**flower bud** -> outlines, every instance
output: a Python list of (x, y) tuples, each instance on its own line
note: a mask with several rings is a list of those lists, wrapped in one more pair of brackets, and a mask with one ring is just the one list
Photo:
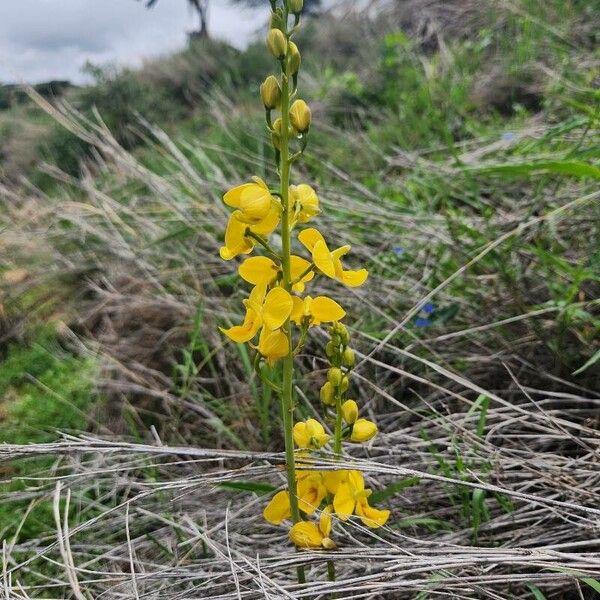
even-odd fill
[(332, 359), (336, 356), (338, 350), (338, 346), (331, 341), (326, 344), (325, 352), (327, 357), (327, 358), (331, 360)]
[(339, 387), (340, 391), (343, 393), (347, 391), (349, 387), (349, 379), (347, 375), (344, 375), (341, 380)]
[(305, 133), (310, 128), (311, 122), (311, 111), (305, 101), (299, 99), (294, 102), (290, 110), (290, 121), (294, 128), (300, 133)]
[(357, 420), (358, 416), (358, 407), (357, 403), (353, 400), (346, 400), (342, 405), (341, 409), (343, 418), (346, 423), (350, 425), (354, 424)]
[(272, 12), (271, 17), (270, 25), (271, 29), (278, 29), (282, 31), (284, 30), (284, 22), (282, 10), (283, 9), (279, 8), (274, 12)]
[(345, 366), (350, 367), (354, 366), (355, 362), (355, 354), (354, 352), (351, 348), (347, 347), (344, 350), (342, 357), (342, 361)]
[(261, 98), (266, 109), (271, 110), (277, 108), (281, 101), (281, 96), (282, 92), (278, 80), (274, 75), (270, 75), (265, 80), (260, 87)]
[(295, 13), (293, 14), (298, 14), (302, 12), (304, 4), (304, 0), (288, 0), (288, 5), (290, 12)]
[(285, 34), (279, 29), (271, 29), (267, 36), (267, 46), (274, 57), (280, 60), (286, 56), (288, 43)]
[(353, 426), (351, 437), (351, 441), (356, 442), (365, 442), (370, 440), (377, 434), (378, 430), (377, 425), (371, 421), (361, 418), (356, 421)]
[(289, 65), (290, 73), (292, 76), (298, 73), (301, 65), (301, 56), (299, 50), (297, 46), (294, 42), (289, 42)]
[(329, 382), (332, 386), (336, 387), (340, 386), (343, 378), (342, 370), (336, 367), (331, 367), (328, 371), (327, 377)]
[(330, 382), (326, 382), (320, 389), (320, 398), (323, 404), (331, 406), (335, 404), (335, 394), (334, 389)]

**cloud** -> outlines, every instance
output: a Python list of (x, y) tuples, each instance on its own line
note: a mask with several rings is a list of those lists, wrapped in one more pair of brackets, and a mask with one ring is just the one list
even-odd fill
[[(0, 4), (0, 82), (17, 81), (37, 82), (52, 79), (70, 79), (77, 82), (83, 82), (85, 77), (81, 72), (82, 66), (89, 61), (95, 64), (115, 63), (122, 65), (139, 65), (146, 58), (171, 52), (185, 45), (187, 32), (198, 26), (184, 0), (162, 0), (151, 10), (147, 10), (142, 2), (131, 0), (21, 0), (14, 2), (3, 0)], [(244, 46), (250, 37), (266, 20), (267, 10), (241, 10), (233, 7), (223, 0), (213, 0), (210, 15), (210, 26), (213, 36), (224, 38), (238, 46)]]

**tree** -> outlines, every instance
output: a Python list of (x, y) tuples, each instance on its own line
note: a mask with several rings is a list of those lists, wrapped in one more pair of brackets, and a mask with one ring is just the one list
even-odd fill
[[(209, 0), (187, 0), (191, 8), (198, 14), (200, 21), (200, 29), (194, 34), (202, 37), (208, 37), (208, 14)], [(146, 8), (152, 8), (159, 0), (143, 0), (146, 4)]]

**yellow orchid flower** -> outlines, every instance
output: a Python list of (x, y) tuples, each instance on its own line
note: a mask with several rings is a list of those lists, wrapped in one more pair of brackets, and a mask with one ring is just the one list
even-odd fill
[(257, 177), (253, 177), (253, 182), (244, 184), (236, 187), (226, 193), (223, 199), (226, 205), (239, 210), (240, 214), (238, 218), (243, 222), (249, 224), (256, 224), (264, 220), (277, 202), (270, 192), (265, 182), (261, 179)]
[[(246, 314), (243, 325), (227, 329), (219, 328), (223, 333), (235, 342), (244, 343), (252, 340), (260, 328), (264, 325), (263, 330), (269, 333), (279, 329), (290, 316), (293, 306), (292, 296), (282, 288), (274, 288), (265, 295), (266, 286), (261, 285), (254, 287), (248, 299), (243, 302), (246, 307)], [(271, 348), (275, 340), (266, 336), (262, 341), (264, 349)]]
[(345, 245), (331, 252), (325, 241), (323, 236), (316, 228), (309, 228), (300, 232), (298, 236), (299, 240), (311, 254), (315, 265), (324, 275), (337, 280), (350, 287), (357, 287), (364, 284), (368, 276), (368, 271), (364, 269), (354, 271), (350, 270), (344, 270), (341, 259), (345, 255), (351, 250), (351, 245)]
[(378, 430), (377, 425), (373, 422), (363, 418), (361, 418), (354, 422), (350, 439), (354, 442), (365, 442), (370, 440), (377, 434)]
[(265, 508), (263, 512), (263, 516), (270, 524), (279, 525), (285, 520), (291, 518), (291, 508), (289, 494), (287, 491), (280, 491), (274, 496)]
[(345, 310), (335, 301), (325, 296), (319, 296), (313, 299), (311, 296), (307, 296), (303, 299), (295, 296), (293, 298), (293, 309), (290, 317), (296, 324), (301, 325), (306, 322), (311, 326), (317, 326), (324, 322), (336, 322), (344, 318), (346, 314)]
[(323, 425), (314, 419), (308, 419), (304, 422), (297, 422), (293, 429), (293, 437), (296, 444), (300, 448), (304, 448), (319, 449), (329, 442), (330, 436), (325, 431)]
[(303, 224), (307, 223), (321, 212), (319, 206), (319, 199), (314, 189), (310, 186), (306, 184), (301, 184), (297, 186), (290, 186), (290, 194), (291, 198), (294, 203), (294, 214), (291, 223), (292, 227), (297, 222)]
[[(272, 259), (262, 256), (247, 258), (240, 266), (238, 271), (243, 280), (254, 285), (270, 285), (277, 281), (281, 268)], [(291, 277), (292, 281), (297, 282), (292, 286), (292, 290), (300, 293), (304, 291), (305, 284), (313, 279), (315, 275), (310, 269), (311, 263), (299, 256), (292, 255), (290, 259)]]
[(323, 482), (322, 475), (318, 472), (309, 472), (310, 474), (299, 479), (297, 484), (298, 504), (300, 510), (307, 514), (311, 514), (318, 509), (321, 503), (327, 494), (327, 490)]
[(256, 241), (252, 238), (247, 236), (248, 231), (263, 237), (270, 235), (278, 226), (280, 219), (280, 206), (274, 202), (264, 218), (252, 224), (247, 223), (243, 219), (243, 213), (239, 210), (234, 211), (231, 215), (226, 229), (224, 246), (220, 250), (220, 255), (223, 260), (231, 260), (241, 254), (250, 254), (254, 248)]

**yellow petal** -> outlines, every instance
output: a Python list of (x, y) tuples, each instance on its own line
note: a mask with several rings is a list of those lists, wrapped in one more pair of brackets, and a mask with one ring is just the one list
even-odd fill
[(224, 203), (228, 206), (235, 208), (239, 208), (241, 195), (243, 191), (251, 187), (256, 184), (249, 183), (245, 183), (230, 190), (223, 196)]
[(342, 273), (341, 282), (350, 287), (358, 287), (364, 284), (368, 277), (368, 272), (365, 268), (355, 271), (343, 271)]
[(310, 434), (308, 430), (306, 422), (299, 422), (294, 425), (293, 432), (293, 436), (295, 444), (300, 448), (307, 448), (310, 443)]
[(355, 423), (358, 417), (359, 410), (356, 401), (349, 399), (344, 402), (341, 407), (342, 413), (343, 418), (346, 423), (351, 425)]
[(225, 244), (220, 250), (220, 255), (223, 260), (230, 260), (241, 254), (246, 254), (251, 252), (254, 247), (254, 241), (244, 236), (248, 225), (241, 222), (239, 218), (241, 214), (239, 211), (235, 211), (230, 217), (225, 234)]
[(275, 279), (279, 270), (276, 264), (269, 258), (261, 256), (247, 258), (239, 267), (239, 274), (242, 279), (254, 285), (268, 285)]
[(355, 494), (364, 490), (364, 478), (363, 474), (359, 471), (355, 470), (349, 470), (348, 473), (348, 484), (352, 487)]
[(317, 241), (312, 250), (312, 258), (317, 268), (330, 278), (335, 278), (336, 274), (334, 261), (328, 248), (324, 241)]
[(339, 470), (337, 471), (327, 471), (323, 473), (323, 480), (325, 485), (328, 492), (332, 494), (336, 494), (340, 485), (341, 484), (347, 481), (348, 471), (344, 470)]
[(304, 316), (304, 312), (305, 302), (302, 298), (295, 296), (292, 297), (293, 304), (292, 311), (290, 317), (292, 321), (299, 325), (301, 325)]
[(361, 519), (364, 525), (370, 528), (375, 528), (382, 527), (388, 521), (390, 514), (390, 510), (380, 510), (370, 506), (366, 498), (362, 498), (357, 504), (356, 509), (356, 513)]
[(307, 228), (299, 233), (298, 238), (302, 245), (311, 253), (316, 243), (320, 241), (325, 242), (323, 235), (315, 228)]
[(266, 217), (270, 210), (273, 199), (269, 191), (256, 184), (251, 184), (242, 191), (239, 198), (239, 208), (243, 214), (243, 219), (248, 222), (254, 223), (262, 220)]
[(321, 513), (319, 521), (319, 529), (321, 533), (324, 537), (328, 537), (330, 535), (332, 528), (332, 518), (333, 506), (331, 505), (326, 506)]
[(320, 548), (323, 540), (323, 537), (318, 527), (315, 523), (304, 521), (302, 521), (297, 523), (290, 529), (289, 536), (291, 540), (297, 547), (306, 548)]
[(323, 483), (321, 475), (315, 472), (312, 476), (305, 478), (298, 482), (297, 488), (298, 494), (298, 504), (301, 511), (307, 514), (311, 514), (318, 509), (325, 496), (327, 491)]
[(262, 315), (264, 323), (269, 329), (274, 330), (279, 329), (289, 318), (293, 308), (293, 298), (284, 288), (278, 287), (273, 289), (267, 294), (264, 302)]
[[(292, 254), (290, 263), (291, 269), (291, 275), (292, 281), (296, 280), (311, 267), (311, 263), (303, 258)], [(303, 276), (301, 280), (293, 286), (293, 290), (302, 294), (305, 288), (305, 284), (313, 279), (316, 274), (312, 270)]]
[(265, 217), (258, 222), (251, 225), (250, 230), (258, 235), (265, 237), (271, 234), (277, 227), (279, 223), (281, 208), (278, 203), (273, 201), (269, 210)]
[(310, 308), (311, 313), (314, 319), (314, 324), (317, 325), (323, 322), (333, 322), (342, 320), (346, 314), (345, 310), (335, 301), (325, 296), (318, 296), (312, 300)]
[(265, 520), (275, 525), (279, 525), (283, 521), (291, 517), (291, 509), (289, 495), (287, 491), (280, 491), (274, 496), (264, 510), (263, 513)]
[(349, 483), (345, 482), (339, 485), (334, 497), (333, 504), (336, 513), (341, 520), (346, 520), (353, 514), (355, 506), (355, 502), (353, 490)]
[(262, 324), (262, 319), (259, 314), (253, 308), (248, 308), (246, 314), (244, 322), (241, 326), (235, 326), (228, 329), (220, 328), (225, 335), (235, 342), (240, 343), (244, 343), (250, 341), (256, 335)]
[(373, 438), (377, 433), (378, 429), (376, 424), (366, 419), (358, 419), (353, 426), (351, 437), (351, 441), (356, 442), (365, 442)]
[(272, 365), (275, 361), (288, 355), (289, 351), (289, 341), (286, 335), (279, 331), (271, 331), (267, 328), (263, 327), (259, 340), (258, 349), (259, 353)]

